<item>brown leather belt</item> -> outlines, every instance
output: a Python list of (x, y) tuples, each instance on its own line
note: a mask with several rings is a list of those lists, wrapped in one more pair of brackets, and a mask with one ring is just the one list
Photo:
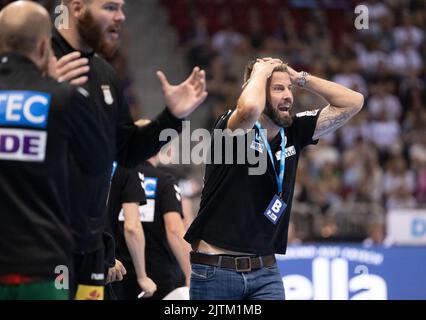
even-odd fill
[(201, 264), (214, 266), (224, 268), (230, 269), (234, 270), (238, 272), (249, 272), (253, 270), (259, 269), (263, 267), (269, 267), (274, 266), (276, 262), (275, 255), (259, 256), (239, 256), (217, 255), (213, 255), (205, 254), (197, 252), (191, 252), (190, 256), (192, 264)]

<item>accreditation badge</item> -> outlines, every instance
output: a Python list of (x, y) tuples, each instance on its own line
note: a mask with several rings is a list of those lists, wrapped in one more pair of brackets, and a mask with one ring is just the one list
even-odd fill
[(268, 220), (272, 222), (275, 225), (278, 221), (280, 217), (281, 217), (287, 206), (287, 205), (279, 196), (275, 195), (274, 196), (272, 200), (265, 211), (264, 214)]
[(112, 95), (111, 90), (109, 85), (102, 85), (101, 88), (103, 92), (104, 100), (107, 105), (112, 105), (114, 102), (113, 96)]

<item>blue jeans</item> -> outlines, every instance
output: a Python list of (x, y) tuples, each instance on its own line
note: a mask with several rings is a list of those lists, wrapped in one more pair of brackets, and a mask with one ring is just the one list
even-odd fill
[(198, 264), (192, 264), (191, 280), (190, 285), (190, 300), (285, 300), (285, 293), (281, 275), (277, 266), (265, 267), (249, 272), (240, 273), (230, 269), (221, 268), (213, 266)]

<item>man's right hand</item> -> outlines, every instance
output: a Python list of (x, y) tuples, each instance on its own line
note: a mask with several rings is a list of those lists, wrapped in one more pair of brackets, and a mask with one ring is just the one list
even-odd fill
[(86, 75), (90, 69), (88, 64), (89, 60), (86, 58), (80, 58), (82, 53), (75, 51), (64, 56), (57, 60), (56, 65), (56, 78), (58, 82), (68, 82), (72, 85), (76, 86), (80, 86), (88, 81), (88, 76)]
[(153, 280), (148, 277), (144, 277), (142, 278), (138, 278), (137, 280), (140, 287), (143, 292), (145, 292), (145, 295), (144, 293), (143, 298), (147, 298), (152, 297), (156, 290), (157, 290), (157, 286), (153, 281)]
[(283, 63), (280, 59), (268, 58), (263, 58), (261, 59), (257, 59), (256, 62), (253, 67), (252, 76), (256, 75), (261, 74), (267, 77), (268, 79), (272, 74), (273, 70), (277, 67), (278, 67), (284, 64)]

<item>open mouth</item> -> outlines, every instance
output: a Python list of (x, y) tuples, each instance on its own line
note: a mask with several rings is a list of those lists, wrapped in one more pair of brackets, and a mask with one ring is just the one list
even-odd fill
[(107, 31), (110, 36), (115, 39), (118, 39), (120, 34), (120, 28), (118, 27), (112, 27), (107, 30)]
[(278, 106), (278, 110), (281, 112), (290, 112), (291, 106), (291, 104), (287, 103), (283, 104)]

